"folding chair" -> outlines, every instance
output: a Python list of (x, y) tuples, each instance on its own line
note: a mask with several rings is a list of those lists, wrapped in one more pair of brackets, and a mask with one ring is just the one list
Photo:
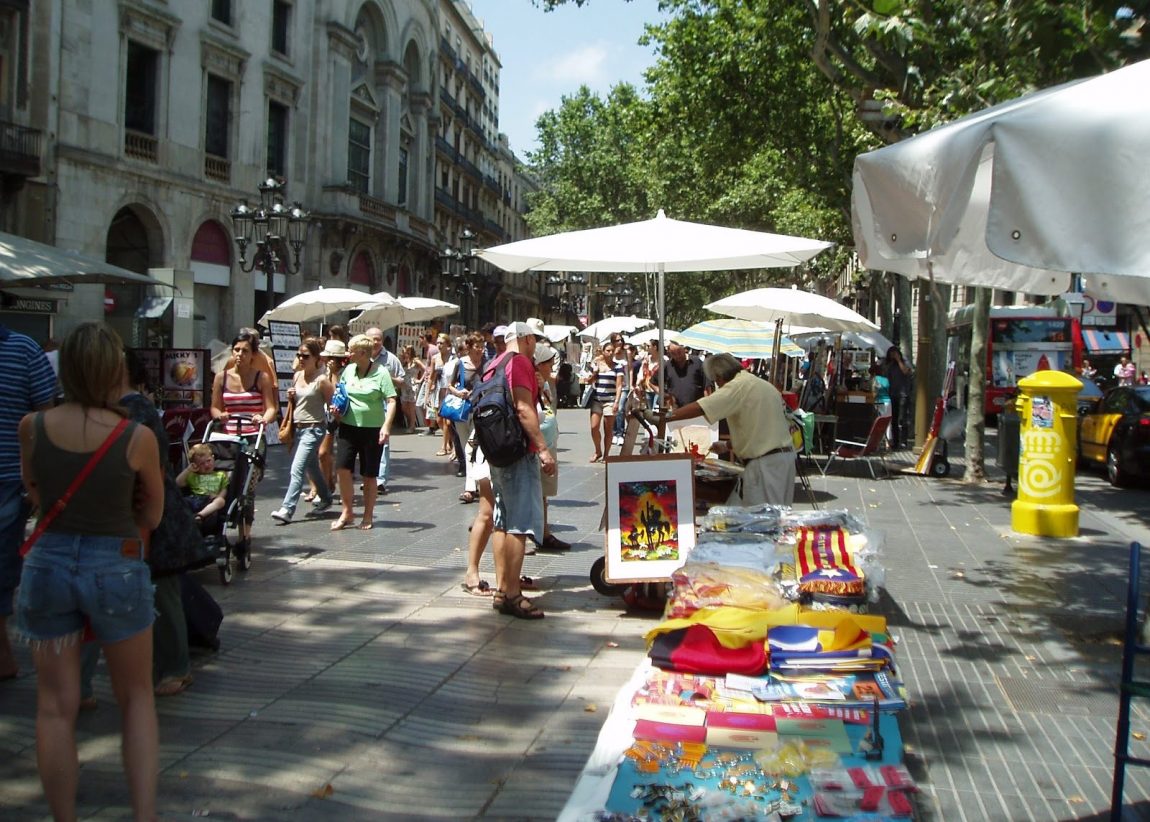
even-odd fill
[(813, 508), (817, 510), (818, 506), (816, 499), (804, 466), (804, 460), (814, 462), (806, 452), (804, 430), (799, 420), (792, 415), (787, 414), (788, 423), (793, 445), (795, 450), (796, 466), (796, 477), (805, 491)]
[(835, 460), (865, 459), (874, 479), (878, 479), (873, 466), (873, 459), (877, 458), (883, 466), (884, 473), (889, 476), (889, 470), (885, 463), (885, 437), (892, 419), (890, 415), (879, 416), (873, 423), (866, 442), (855, 442), (846, 440), (836, 439), (835, 446), (821, 470), (824, 478)]

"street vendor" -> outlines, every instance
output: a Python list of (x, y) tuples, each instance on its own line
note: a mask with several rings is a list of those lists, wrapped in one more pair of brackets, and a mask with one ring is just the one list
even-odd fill
[[(676, 409), (665, 418), (668, 422), (688, 419), (702, 415), (710, 424), (726, 418), (730, 433), (729, 448), (744, 467), (744, 473), (728, 500), (731, 505), (751, 506), (763, 503), (790, 505), (793, 501), (796, 466), (790, 430), (781, 393), (770, 383), (746, 371), (735, 357), (729, 354), (719, 354), (707, 358), (703, 364), (706, 377), (718, 387), (713, 393)], [(714, 443), (711, 449), (720, 453), (728, 449), (727, 443)]]

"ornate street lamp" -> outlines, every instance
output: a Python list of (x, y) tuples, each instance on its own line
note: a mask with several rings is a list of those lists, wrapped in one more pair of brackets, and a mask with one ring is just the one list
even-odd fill
[(604, 309), (611, 312), (612, 316), (624, 315), (634, 313), (640, 304), (633, 289), (627, 282), (624, 277), (620, 275), (615, 280), (603, 293), (605, 298)]
[[(306, 240), (310, 215), (297, 200), (289, 207), (285, 202), (286, 183), (283, 178), (269, 178), (259, 185), (260, 206), (253, 208), (244, 200), (232, 210), (231, 215), (241, 270), (248, 274), (257, 269), (264, 273), (267, 298), (267, 312), (275, 308), (274, 275), (278, 269), (291, 274), (299, 273), (301, 263), (301, 253)], [(256, 247), (250, 263), (246, 260), (246, 250), (253, 241)]]
[(479, 261), (475, 247), (477, 234), (465, 227), (458, 236), (459, 247), (453, 248), (449, 245), (444, 248), (440, 255), (445, 291), (449, 283), (452, 290), (461, 295), (465, 303), (462, 314), (465, 324), (472, 328), (473, 322), (471, 307), (474, 303), (474, 297), (478, 285), (483, 278), (479, 270)]
[(578, 314), (584, 303), (582, 288), (586, 283), (586, 277), (581, 273), (560, 272), (551, 275), (545, 280), (545, 285), (549, 293), (551, 309), (561, 312), (565, 322), (569, 324), (574, 316)]

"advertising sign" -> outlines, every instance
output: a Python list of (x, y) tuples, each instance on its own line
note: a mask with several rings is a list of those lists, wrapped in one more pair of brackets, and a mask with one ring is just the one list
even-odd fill
[(166, 407), (185, 406), (202, 407), (206, 405), (206, 384), (208, 368), (208, 351), (199, 349), (161, 349), (162, 359), (160, 382), (163, 393), (163, 403)]
[(293, 362), (302, 340), (300, 324), (295, 322), (268, 321), (269, 335), (273, 353), (273, 362), (277, 377), (280, 401), (280, 419), (286, 414), (287, 398), (287, 390), (291, 387), (293, 374)]

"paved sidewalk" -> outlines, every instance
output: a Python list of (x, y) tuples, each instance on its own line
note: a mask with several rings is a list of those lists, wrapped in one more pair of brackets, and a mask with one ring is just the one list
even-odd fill
[[(286, 484), (286, 457), (275, 448), (260, 492), (254, 569), (223, 589), (210, 569), (199, 575), (226, 610), (220, 653), (195, 657), (195, 685), (183, 695), (161, 700), (161, 808), (165, 818), (282, 819), (554, 819), (594, 744), (611, 699), (643, 656), (642, 636), (654, 617), (626, 614), (620, 601), (595, 594), (586, 573), (602, 550), (603, 467), (592, 465), (584, 411), (561, 412), (561, 497), (551, 507), (557, 535), (576, 544), (572, 553), (529, 556), (524, 572), (539, 578), (547, 619), (532, 624), (493, 613), (488, 601), (461, 592), (467, 526), (476, 508), (456, 501), (462, 486), (434, 437), (395, 437), (392, 493), (381, 500), (374, 532), (328, 532), (329, 518), (277, 527), (269, 518)], [(1150, 491), (1110, 489), (1099, 475), (1081, 478), (1082, 531), (1076, 540), (1043, 540), (1014, 534), (1000, 484), (971, 488), (959, 482), (899, 475), (873, 482), (863, 466), (846, 466), (847, 474), (811, 479), (820, 507), (849, 507), (885, 535), (887, 594), (882, 605), (900, 642), (900, 662), (914, 701), (902, 724), (912, 770), (923, 784), (919, 818), (930, 820), (1100, 819), (1108, 807), (1126, 547), (1132, 538), (1150, 542)], [(23, 677), (0, 685), (0, 815), (7, 821), (45, 818), (34, 759), (34, 676), (22, 651)], [(129, 816), (119, 762), (118, 716), (102, 669), (96, 680), (100, 709), (79, 719), (82, 817), (112, 820)], [(1150, 780), (1135, 768), (1127, 781), (1130, 818), (1150, 817)], [(1150, 714), (1139, 708), (1133, 730), (1150, 732)]]

